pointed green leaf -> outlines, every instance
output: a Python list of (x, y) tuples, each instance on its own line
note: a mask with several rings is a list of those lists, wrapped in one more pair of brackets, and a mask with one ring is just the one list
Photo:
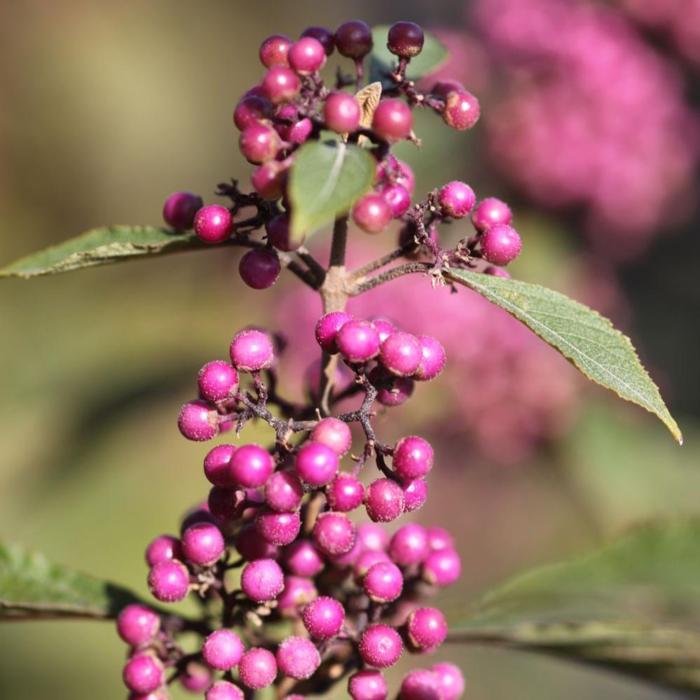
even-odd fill
[(445, 608), (450, 619), (451, 641), (500, 645), (521, 650), (548, 653), (566, 659), (605, 667), (674, 688), (700, 690), (700, 521), (648, 524), (590, 554), (537, 569), (519, 576), (488, 594), (473, 609), (465, 610), (463, 602), (447, 603)]
[(143, 226), (112, 226), (94, 229), (59, 244), (34, 253), (0, 269), (0, 278), (5, 277), (29, 278), (119, 262), (137, 257), (159, 255), (190, 249), (200, 249), (205, 246), (192, 234), (188, 235), (178, 234), (163, 228)]
[(334, 220), (337, 216), (346, 214), (355, 202), (371, 187), (375, 174), (376, 166), (375, 161), (369, 152), (359, 146), (338, 141), (306, 143), (297, 153), (291, 171), (289, 192), (292, 205), (292, 237), (298, 240)]
[(462, 270), (454, 269), (445, 273), (448, 279), (467, 286), (502, 308), (522, 322), (570, 361), (589, 379), (611, 390), (624, 399), (637, 404), (658, 417), (667, 427), (678, 442), (682, 444), (682, 435), (678, 426), (666, 407), (658, 389), (642, 365), (630, 340), (612, 326), (610, 321), (591, 309), (557, 292), (538, 285)]
[(50, 562), (41, 554), (30, 553), (18, 547), (0, 545), (0, 620), (63, 618), (112, 618), (127, 604), (139, 599), (126, 589)]

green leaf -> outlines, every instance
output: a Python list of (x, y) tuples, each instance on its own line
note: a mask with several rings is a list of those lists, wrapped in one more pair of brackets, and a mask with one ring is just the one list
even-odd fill
[(594, 552), (565, 562), (542, 567), (519, 576), (488, 594), (469, 611), (447, 604), (448, 616), (451, 620), (451, 641), (500, 645), (520, 650), (549, 653), (571, 661), (583, 662), (615, 670), (679, 689), (700, 691), (700, 521), (651, 524), (641, 527)]
[(375, 161), (369, 152), (359, 146), (338, 141), (306, 143), (297, 153), (291, 171), (289, 192), (292, 204), (292, 237), (298, 240), (346, 213), (361, 196), (370, 189), (375, 175)]
[(624, 399), (637, 404), (658, 417), (667, 427), (678, 442), (682, 444), (682, 433), (666, 407), (658, 389), (642, 365), (630, 340), (612, 326), (611, 322), (596, 312), (562, 294), (538, 285), (462, 270), (455, 269), (445, 273), (448, 279), (467, 286), (503, 309), (522, 322), (576, 366), (587, 378), (611, 390)]
[(0, 269), (0, 277), (12, 277), (29, 278), (119, 262), (137, 257), (159, 255), (190, 249), (200, 249), (205, 246), (193, 234), (187, 235), (179, 234), (163, 228), (140, 226), (113, 226), (94, 229), (74, 238), (32, 254)]
[[(370, 77), (369, 82), (380, 81), (384, 87), (392, 87), (395, 83), (386, 77), (395, 70), (398, 61), (397, 57), (390, 52), (387, 47), (387, 40), (389, 25), (380, 25), (372, 29), (374, 46), (370, 59)], [(408, 66), (406, 74), (408, 79), (415, 81), (439, 68), (447, 59), (449, 54), (447, 48), (434, 36), (426, 31), (423, 49), (419, 55), (411, 60)]]
[(139, 599), (126, 589), (50, 562), (41, 554), (30, 553), (18, 547), (0, 545), (0, 620), (64, 618), (113, 618), (127, 604)]

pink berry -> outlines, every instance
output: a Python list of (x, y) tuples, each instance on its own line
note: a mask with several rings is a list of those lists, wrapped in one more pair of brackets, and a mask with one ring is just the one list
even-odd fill
[(238, 665), (245, 650), (244, 645), (239, 636), (230, 630), (226, 629), (218, 629), (210, 634), (205, 641), (202, 650), (202, 656), (205, 662), (212, 668), (217, 670), (226, 671), (231, 669)]
[(194, 229), (198, 238), (207, 244), (217, 244), (227, 240), (234, 231), (234, 225), (232, 216), (230, 212), (227, 208), (220, 205), (207, 205), (198, 210), (194, 220)]
[(247, 561), (252, 561), (260, 559), (273, 559), (277, 558), (279, 552), (277, 547), (266, 541), (254, 526), (250, 526), (242, 528), (235, 540), (235, 547), (241, 557)]
[(345, 324), (354, 319), (351, 315), (343, 311), (337, 311), (328, 313), (321, 317), (317, 323), (315, 329), (315, 336), (318, 343), (325, 352), (332, 354), (339, 352), (336, 342), (338, 333)]
[(399, 659), (403, 650), (403, 646), (400, 635), (394, 628), (384, 624), (374, 624), (366, 628), (360, 637), (359, 652), (362, 659), (367, 665), (379, 668), (384, 668), (394, 665)]
[(278, 117), (288, 119), (289, 123), (276, 123), (275, 128), (283, 139), (288, 142), (294, 144), (301, 144), (306, 142), (312, 134), (314, 127), (313, 122), (308, 118), (300, 118), (296, 109), (292, 104), (284, 104), (278, 110)]
[(354, 96), (346, 92), (338, 91), (330, 94), (326, 99), (323, 110), (325, 124), (327, 128), (338, 133), (349, 133), (354, 131), (359, 127), (362, 114), (360, 104)]
[(393, 218), (399, 218), (407, 212), (411, 204), (411, 194), (401, 185), (396, 184), (386, 186), (379, 191), (381, 195), (390, 208)]
[(167, 561), (180, 558), (181, 554), (180, 542), (178, 538), (170, 535), (160, 535), (150, 542), (146, 550), (145, 557), (148, 566), (152, 568), (156, 564), (162, 561)]
[(415, 189), (415, 176), (410, 166), (405, 162), (398, 159), (394, 155), (389, 155), (378, 165), (377, 172), (377, 181), (401, 185), (412, 195)]
[(272, 116), (273, 110), (271, 103), (263, 97), (254, 95), (247, 95), (242, 98), (237, 105), (234, 111), (233, 119), (237, 128), (242, 131), (253, 124)]
[(474, 206), (476, 199), (473, 189), (470, 186), (463, 182), (455, 180), (448, 183), (439, 190), (438, 197), (438, 202), (442, 210), (443, 215), (455, 218), (462, 218), (468, 215)]
[(239, 687), (225, 680), (218, 680), (205, 692), (205, 700), (244, 700), (244, 693)]
[(321, 658), (317, 648), (311, 641), (303, 637), (291, 636), (282, 641), (279, 646), (276, 655), (277, 666), (284, 675), (299, 680), (309, 679), (315, 672), (321, 663)]
[(489, 262), (494, 264), (503, 266), (508, 264), (514, 260), (520, 253), (522, 246), (522, 241), (517, 231), (509, 225), (503, 224), (495, 224), (489, 228), (482, 234), (481, 241), (482, 252), (485, 259)]
[(302, 32), (301, 37), (312, 37), (318, 40), (323, 45), (326, 55), (329, 56), (333, 53), (335, 46), (335, 42), (333, 32), (324, 27), (318, 26), (310, 26)]
[(182, 670), (178, 679), (181, 686), (186, 690), (193, 693), (202, 693), (211, 685), (212, 679), (212, 673), (208, 667), (195, 661), (189, 661)]
[(264, 332), (253, 329), (248, 329), (239, 332), (234, 336), (230, 348), (230, 354), (233, 365), (240, 371), (257, 371), (269, 368), (274, 360), (274, 350), (271, 338)]
[(424, 42), (424, 33), (421, 27), (414, 22), (406, 21), (400, 21), (393, 24), (388, 31), (387, 46), (390, 52), (399, 57), (409, 59), (419, 54), (422, 50)]
[(422, 526), (416, 523), (412, 523), (403, 526), (396, 531), (391, 539), (388, 552), (392, 560), (401, 567), (409, 567), (421, 563), (429, 553), (428, 535), (426, 529)]
[(414, 390), (414, 381), (410, 378), (404, 377), (400, 377), (387, 373), (383, 368), (377, 367), (370, 372), (370, 381), (378, 388), (377, 400), (382, 406), (393, 407), (400, 406), (410, 398)]
[(275, 657), (270, 651), (262, 648), (253, 648), (245, 652), (239, 664), (239, 677), (242, 684), (246, 687), (255, 690), (259, 690), (268, 686), (274, 681), (277, 675), (277, 665)]
[(379, 336), (375, 328), (370, 322), (362, 320), (352, 320), (345, 323), (337, 333), (336, 344), (341, 354), (346, 361), (352, 363), (361, 363), (369, 361), (378, 355), (380, 350)]
[(399, 700), (443, 700), (441, 695), (438, 677), (431, 671), (424, 669), (413, 669), (406, 674), (401, 684), (399, 694)]
[(230, 470), (233, 480), (241, 486), (248, 488), (257, 488), (264, 485), (274, 470), (274, 461), (268, 450), (258, 445), (250, 444), (241, 446), (236, 450), (232, 457)]
[(275, 560), (269, 559), (258, 559), (246, 564), (242, 571), (241, 578), (241, 588), (248, 598), (258, 603), (273, 600), (281, 593), (284, 587), (284, 578), (282, 570)]
[(433, 467), (434, 454), (431, 445), (424, 439), (417, 436), (407, 436), (397, 442), (394, 449), (393, 462), (394, 469), (399, 478), (405, 481), (409, 481), (427, 475)]
[(204, 472), (206, 477), (214, 486), (225, 487), (231, 487), (237, 485), (230, 471), (231, 460), (236, 449), (233, 445), (225, 444), (221, 444), (216, 446), (209, 451), (205, 457), (204, 462)]
[(392, 334), (397, 330), (396, 326), (388, 319), (380, 317), (370, 319), (372, 324), (379, 335), (380, 343), (382, 343)]
[(289, 49), (293, 43), (291, 39), (283, 35), (272, 35), (264, 40), (260, 46), (259, 57), (262, 64), (267, 68), (271, 68), (275, 66), (287, 66), (288, 62), (287, 58)]
[(256, 517), (255, 524), (258, 531), (266, 541), (277, 546), (284, 546), (293, 542), (299, 534), (301, 527), (301, 520), (298, 513), (279, 512), (262, 510)]
[(190, 192), (175, 192), (168, 197), (165, 202), (163, 208), (163, 218), (166, 223), (177, 231), (187, 231), (193, 227), (196, 214), (203, 206), (202, 198)]
[(381, 100), (374, 113), (372, 124), (373, 130), (382, 138), (390, 142), (402, 140), (406, 138), (410, 135), (413, 125), (413, 118), (412, 111), (406, 103), (399, 99), (393, 98)]
[(123, 641), (133, 647), (137, 647), (146, 645), (153, 641), (157, 634), (160, 628), (160, 617), (151, 609), (142, 605), (136, 604), (131, 604), (122, 609), (117, 619), (117, 632)]
[(370, 484), (366, 491), (365, 504), (368, 515), (374, 522), (388, 522), (396, 519), (402, 514), (404, 506), (404, 496), (403, 491), (397, 483), (389, 479), (384, 478), (376, 480)]
[(339, 467), (339, 458), (337, 453), (325, 444), (319, 442), (309, 441), (300, 448), (296, 456), (295, 465), (296, 472), (304, 483), (315, 487), (326, 486), (335, 476)]
[(212, 524), (206, 523), (198, 523), (189, 527), (184, 533), (182, 539), (182, 550), (187, 561), (198, 566), (211, 566), (219, 560), (225, 549), (225, 544), (223, 536), (219, 528)]
[(280, 512), (291, 512), (296, 511), (299, 507), (304, 493), (302, 484), (296, 476), (290, 471), (280, 471), (272, 474), (268, 479), (265, 485), (265, 501), (270, 509)]
[(298, 618), (299, 609), (302, 608), (317, 597), (318, 593), (312, 581), (308, 578), (295, 576), (287, 576), (284, 580), (284, 589), (277, 599), (277, 608), (283, 616)]
[(267, 234), (268, 242), (276, 248), (284, 252), (290, 252), (297, 249), (301, 245), (303, 241), (301, 240), (294, 242), (290, 239), (289, 220), (288, 214), (284, 213), (276, 216), (265, 224), (265, 229)]
[(390, 540), (389, 535), (383, 527), (373, 523), (362, 523), (357, 530), (357, 537), (364, 550), (383, 551), (388, 547)]
[(480, 115), (480, 106), (476, 97), (467, 91), (453, 91), (448, 94), (445, 99), (445, 104), (442, 115), (445, 123), (449, 126), (460, 131), (472, 128), (478, 120)]
[(326, 61), (326, 53), (323, 45), (318, 39), (311, 37), (302, 37), (290, 47), (287, 55), (289, 66), (300, 75), (310, 75), (321, 70)]
[(429, 381), (437, 377), (442, 371), (446, 363), (446, 351), (440, 342), (432, 336), (422, 335), (417, 337), (421, 347), (421, 361), (417, 370), (412, 377), (419, 381)]
[(313, 638), (320, 639), (329, 639), (339, 634), (342, 628), (345, 618), (345, 611), (343, 606), (337, 599), (326, 596), (322, 596), (308, 604), (303, 610), (302, 617), (303, 623), (308, 632)]
[(205, 502), (197, 505), (187, 511), (182, 520), (180, 526), (180, 534), (182, 535), (187, 528), (194, 524), (203, 522), (214, 523), (215, 520), (210, 511), (207, 503)]
[(335, 511), (344, 512), (350, 512), (362, 504), (364, 497), (364, 486), (358, 479), (350, 474), (345, 473), (341, 473), (330, 483), (327, 489), (327, 498), (329, 506)]
[(373, 41), (371, 29), (366, 23), (360, 20), (351, 20), (340, 25), (337, 29), (334, 36), (336, 48), (341, 55), (347, 57), (355, 59), (362, 59), (373, 49)]
[(204, 400), (212, 402), (221, 401), (230, 397), (238, 389), (238, 375), (236, 370), (229, 363), (221, 361), (212, 361), (203, 366), (200, 370), (198, 377), (198, 384), (200, 396)]
[(364, 576), (362, 581), (363, 589), (370, 599), (379, 603), (387, 603), (396, 600), (402, 594), (404, 580), (400, 569), (392, 562), (387, 561), (377, 563), (370, 567)]
[(310, 540), (302, 539), (294, 542), (287, 547), (284, 553), (284, 563), (287, 570), (292, 574), (296, 576), (309, 577), (313, 577), (320, 573), (324, 568), (324, 561), (317, 549)]
[(245, 284), (254, 289), (259, 290), (270, 288), (277, 280), (281, 271), (281, 264), (278, 256), (274, 249), (268, 248), (258, 248), (250, 250), (242, 256), (239, 265), (239, 271), (241, 278)]
[(421, 478), (407, 482), (402, 485), (404, 494), (404, 512), (412, 512), (421, 508), (426, 502), (428, 494), (428, 489), (426, 480)]
[(136, 693), (147, 694), (156, 690), (165, 683), (165, 675), (163, 667), (160, 661), (152, 655), (148, 653), (138, 653), (130, 658), (127, 662), (123, 670), (123, 680), (128, 689)]
[(330, 448), (339, 456), (345, 455), (350, 449), (352, 445), (352, 435), (348, 424), (334, 417), (327, 417), (320, 420), (310, 434), (310, 439), (315, 442), (323, 444)]
[(274, 159), (281, 147), (281, 141), (277, 132), (270, 126), (261, 122), (256, 122), (245, 128), (241, 133), (239, 140), (239, 148), (244, 157), (252, 164), (259, 164)]
[(448, 586), (456, 582), (461, 574), (461, 559), (455, 550), (451, 549), (444, 549), (431, 552), (422, 563), (422, 576), (428, 582), (440, 588)]
[(187, 402), (182, 407), (178, 419), (178, 427), (182, 435), (186, 438), (193, 441), (206, 441), (211, 439), (218, 434), (218, 415), (208, 402), (198, 400)]
[(431, 551), (435, 551), (447, 549), (454, 549), (455, 543), (454, 539), (450, 533), (443, 528), (435, 526), (427, 527), (428, 544)]
[(414, 649), (421, 652), (432, 651), (442, 644), (447, 635), (448, 627), (444, 616), (439, 609), (430, 607), (423, 607), (412, 612), (407, 621), (407, 631), (410, 642)]
[(380, 354), (380, 360), (386, 369), (397, 376), (410, 376), (416, 372), (422, 359), (421, 345), (416, 337), (408, 333), (397, 331), (389, 336), (381, 345)]
[(361, 584), (363, 578), (373, 566), (379, 563), (383, 563), (390, 562), (389, 556), (382, 550), (366, 550), (360, 553), (353, 565), (353, 570), (356, 580)]
[(344, 569), (353, 566), (357, 558), (362, 551), (356, 540), (351, 549), (347, 552), (337, 555), (330, 555), (327, 557), (334, 568), (339, 569)]
[(288, 165), (284, 162), (270, 160), (263, 163), (256, 168), (251, 175), (251, 183), (256, 192), (264, 199), (268, 201), (274, 201), (280, 199), (284, 194), (287, 180), (288, 170)]
[(385, 700), (388, 696), (388, 686), (384, 677), (379, 671), (371, 670), (362, 670), (351, 676), (348, 682), (348, 693), (353, 700)]
[(393, 216), (392, 209), (381, 194), (373, 193), (369, 193), (356, 202), (352, 209), (352, 217), (354, 222), (364, 231), (368, 233), (375, 234), (382, 232), (389, 224)]
[(509, 225), (512, 221), (512, 212), (506, 203), (499, 199), (493, 197), (489, 197), (481, 201), (476, 207), (472, 213), (472, 222), (477, 231), (483, 232), (492, 226), (498, 224)]
[(262, 87), (265, 95), (273, 104), (279, 104), (293, 100), (298, 94), (301, 87), (301, 83), (299, 78), (295, 72), (289, 68), (281, 66), (277, 66), (270, 69), (265, 76), (262, 83)]
[(465, 683), (463, 675), (460, 669), (453, 664), (445, 662), (441, 662), (432, 666), (430, 670), (437, 676), (439, 689), (441, 694), (441, 700), (458, 700), (463, 695), (465, 687)]
[(319, 515), (314, 526), (312, 534), (316, 545), (325, 554), (334, 556), (349, 552), (355, 543), (356, 534), (355, 526), (346, 515), (340, 513), (329, 512)]

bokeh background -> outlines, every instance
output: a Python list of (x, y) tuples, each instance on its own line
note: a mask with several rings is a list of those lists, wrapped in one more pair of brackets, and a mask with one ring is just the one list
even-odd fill
[[(606, 313), (631, 334), (687, 434), (681, 450), (651, 417), (579, 382), (567, 365), (514, 324), (465, 291), (438, 316), (419, 282), (375, 294), (374, 308), (411, 326), (426, 323), (449, 347), (452, 367), (445, 376), (383, 422), (387, 436), (417, 429), (438, 443), (439, 465), (431, 477), (432, 500), (416, 517), (423, 523), (455, 527), (466, 564), (462, 587), (466, 600), (524, 567), (576, 553), (639, 521), (698, 511), (700, 448), (698, 230), (697, 188), (700, 100), (700, 3), (659, 0), (529, 0), (318, 2), (135, 0), (115, 4), (94, 0), (24, 0), (0, 3), (0, 263), (105, 223), (159, 223), (161, 202), (170, 191), (186, 188), (210, 196), (217, 182), (249, 172), (237, 151), (231, 113), (239, 95), (261, 76), (257, 45), (269, 33), (296, 35), (310, 24), (335, 25), (354, 16), (375, 23), (411, 18), (437, 31), (454, 51), (450, 70), (482, 99), (483, 119), (467, 136), (448, 131), (434, 115), (420, 115), (417, 129), (425, 144), (421, 151), (401, 145), (401, 155), (415, 167), (420, 193), (457, 176), (469, 181), (481, 196), (500, 195), (512, 202), (526, 247), (514, 274), (569, 292)], [(287, 280), (265, 293), (250, 293), (237, 281), (235, 252), (215, 250), (25, 282), (3, 281), (0, 291), (2, 390), (0, 397), (0, 538), (43, 551), (53, 559), (145, 591), (144, 545), (154, 534), (175, 529), (181, 512), (206, 493), (201, 471), (202, 446), (184, 443), (174, 426), (178, 405), (193, 394), (193, 376), (203, 361), (225, 355), (231, 333), (246, 323), (279, 324), (302, 342), (315, 312)], [(0, 697), (22, 700), (124, 697), (119, 677), (123, 651), (109, 623), (52, 622), (0, 627)], [(666, 694), (625, 679), (532, 656), (457, 646), (445, 652), (467, 672), (471, 700), (558, 698), (661, 699)], [(287, 364), (297, 380), (304, 369), (293, 356)], [(409, 294), (414, 314), (402, 320)]]

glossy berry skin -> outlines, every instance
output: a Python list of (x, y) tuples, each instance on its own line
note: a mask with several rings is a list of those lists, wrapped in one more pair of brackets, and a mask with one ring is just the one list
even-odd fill
[(370, 567), (364, 576), (362, 582), (363, 589), (372, 601), (379, 603), (386, 603), (391, 602), (399, 598), (403, 590), (403, 576), (400, 569), (392, 562), (387, 561), (385, 562), (379, 562)]
[(205, 457), (204, 462), (204, 473), (209, 482), (215, 486), (224, 487), (231, 487), (237, 485), (232, 475), (230, 469), (231, 460), (236, 450), (236, 446), (225, 444), (221, 444), (216, 446), (209, 451)]
[(380, 193), (391, 210), (393, 218), (399, 218), (407, 212), (411, 204), (411, 196), (407, 189), (401, 185), (393, 184), (385, 187), (381, 189)]
[(360, 126), (361, 112), (360, 104), (354, 96), (346, 92), (338, 91), (330, 94), (325, 101), (323, 110), (324, 120), (327, 128), (338, 133), (349, 133), (354, 131)]
[(244, 700), (244, 694), (242, 690), (231, 682), (220, 680), (212, 684), (205, 694), (205, 700)]
[(346, 515), (339, 513), (327, 512), (321, 514), (317, 519), (312, 532), (313, 539), (319, 550), (325, 554), (332, 556), (342, 555), (350, 551), (355, 544), (356, 534), (355, 526)]
[(339, 466), (339, 458), (337, 453), (325, 444), (312, 441), (308, 441), (300, 448), (295, 461), (295, 470), (303, 482), (311, 486), (320, 487), (330, 483), (337, 473)]
[(427, 556), (422, 565), (422, 577), (429, 583), (439, 588), (445, 587), (454, 583), (458, 580), (461, 573), (461, 559), (455, 550), (451, 549), (443, 549), (432, 552)]
[(460, 669), (453, 664), (446, 662), (440, 662), (432, 666), (430, 670), (437, 676), (439, 688), (442, 700), (457, 700), (463, 695), (465, 688), (465, 683), (463, 675)]
[(503, 266), (508, 264), (514, 260), (519, 254), (522, 248), (522, 241), (517, 231), (509, 225), (503, 224), (495, 224), (489, 228), (482, 234), (481, 241), (481, 248), (484, 258), (490, 263)]
[(168, 197), (165, 202), (163, 208), (163, 218), (166, 223), (174, 229), (178, 231), (187, 231), (193, 227), (196, 213), (203, 207), (203, 202), (201, 197), (189, 192), (175, 192)]
[(195, 233), (200, 240), (207, 244), (218, 244), (228, 239), (234, 230), (234, 225), (232, 216), (230, 212), (227, 208), (220, 205), (208, 205), (203, 207), (196, 213), (194, 221), (194, 229)]
[(275, 201), (281, 198), (284, 194), (287, 178), (288, 167), (283, 163), (273, 160), (268, 160), (257, 167), (251, 175), (251, 184), (256, 192), (261, 197), (267, 201)]
[(422, 353), (420, 343), (416, 337), (408, 333), (397, 331), (389, 336), (381, 345), (380, 354), (380, 361), (389, 372), (398, 376), (412, 376), (418, 368), (422, 359)]
[(305, 539), (301, 539), (294, 542), (287, 547), (284, 553), (284, 564), (287, 571), (296, 576), (313, 578), (325, 568), (324, 560), (312, 542)]
[(179, 538), (169, 535), (160, 535), (152, 540), (147, 547), (145, 554), (145, 560), (149, 567), (153, 567), (156, 564), (162, 561), (166, 561), (181, 558), (181, 550)]
[(301, 520), (298, 513), (283, 513), (263, 510), (258, 513), (255, 520), (255, 526), (258, 531), (267, 542), (276, 546), (284, 546), (292, 543), (297, 537), (301, 528)]
[(160, 617), (152, 610), (143, 605), (135, 604), (131, 604), (122, 609), (117, 619), (117, 631), (122, 640), (129, 645), (133, 647), (139, 647), (149, 644), (156, 636), (160, 629)]
[(352, 218), (356, 225), (367, 233), (374, 234), (382, 233), (388, 225), (393, 217), (393, 213), (391, 207), (381, 194), (369, 193), (356, 202), (352, 209)]
[(217, 360), (205, 364), (200, 370), (198, 376), (198, 385), (200, 397), (207, 401), (214, 402), (221, 401), (231, 396), (238, 389), (238, 373), (229, 363)]
[(345, 455), (350, 449), (352, 445), (352, 435), (348, 424), (334, 417), (327, 417), (320, 420), (311, 432), (310, 437), (311, 440), (325, 445), (330, 448), (339, 456)]
[(318, 26), (310, 26), (302, 32), (301, 37), (313, 37), (321, 43), (327, 56), (330, 56), (333, 52), (335, 48), (335, 41), (333, 32), (324, 27)]
[(209, 523), (197, 523), (186, 529), (182, 537), (182, 548), (184, 556), (189, 563), (204, 567), (213, 565), (223, 554), (225, 547), (224, 537), (218, 527)]
[(381, 317), (371, 318), (371, 322), (379, 334), (380, 343), (382, 343), (392, 334), (397, 331), (396, 326), (388, 319)]
[(413, 117), (412, 112), (406, 103), (399, 99), (393, 98), (381, 100), (375, 111), (373, 116), (372, 127), (379, 136), (387, 141), (392, 142), (403, 140), (409, 136), (412, 130), (413, 124)]
[(241, 133), (239, 139), (239, 148), (244, 157), (252, 164), (260, 164), (274, 159), (281, 147), (281, 141), (278, 133), (269, 125), (258, 122), (252, 124), (244, 129)]
[(404, 495), (404, 512), (412, 512), (421, 508), (426, 502), (428, 494), (428, 489), (426, 479), (416, 479), (402, 484)]
[(285, 576), (284, 590), (277, 599), (277, 608), (283, 616), (298, 618), (299, 609), (317, 597), (318, 593), (314, 585), (313, 581), (307, 578), (294, 576)]
[(410, 523), (399, 528), (394, 534), (391, 539), (388, 551), (390, 557), (396, 564), (402, 567), (410, 567), (421, 563), (427, 556), (430, 552), (426, 528), (416, 523)]
[(454, 91), (449, 93), (445, 99), (445, 104), (442, 115), (444, 122), (449, 126), (460, 131), (467, 130), (473, 127), (479, 119), (480, 113), (480, 106), (476, 97), (467, 91)]
[(426, 669), (413, 669), (406, 674), (401, 683), (399, 694), (399, 700), (443, 700), (437, 675), (431, 671)]
[(422, 50), (424, 42), (424, 33), (421, 27), (415, 23), (408, 21), (400, 21), (393, 24), (388, 31), (387, 46), (390, 52), (399, 57), (409, 59), (419, 54)]
[(372, 50), (373, 46), (372, 32), (369, 26), (364, 22), (360, 20), (351, 20), (340, 25), (335, 32), (335, 44), (338, 51), (342, 56), (355, 59), (362, 59)]
[(298, 94), (301, 87), (301, 83), (297, 74), (289, 68), (278, 66), (270, 69), (265, 76), (262, 83), (262, 87), (265, 95), (273, 104), (279, 104), (293, 100)]
[(310, 119), (305, 117), (300, 119), (296, 108), (291, 104), (283, 104), (278, 110), (277, 116), (286, 118), (291, 122), (287, 124), (275, 124), (275, 128), (280, 135), (284, 140), (293, 144), (301, 144), (307, 141), (313, 130), (313, 123)]
[(249, 329), (238, 332), (234, 337), (230, 347), (231, 362), (238, 370), (252, 372), (269, 368), (274, 360), (274, 350), (271, 338), (264, 332), (254, 329)]
[(357, 534), (358, 540), (364, 550), (379, 551), (383, 551), (388, 547), (390, 540), (390, 536), (383, 527), (370, 522), (366, 522), (358, 526)]
[(292, 636), (283, 640), (279, 645), (276, 656), (277, 665), (280, 672), (289, 677), (298, 680), (308, 679), (315, 673), (321, 662), (321, 657), (315, 645), (309, 640), (303, 637)]
[(296, 475), (289, 471), (280, 471), (272, 474), (268, 479), (265, 485), (265, 501), (268, 507), (277, 512), (293, 512), (298, 510), (304, 493), (302, 485)]
[(403, 481), (409, 481), (427, 475), (433, 466), (434, 453), (431, 445), (425, 440), (417, 436), (407, 436), (397, 442), (394, 449), (393, 464), (396, 473)]
[(384, 624), (374, 624), (366, 628), (360, 637), (359, 652), (362, 659), (367, 665), (377, 668), (386, 668), (395, 664), (399, 659), (403, 650), (403, 644), (400, 636), (394, 628)]
[(438, 202), (441, 208), (443, 215), (455, 218), (462, 218), (468, 215), (474, 206), (476, 199), (475, 193), (471, 187), (463, 182), (455, 180), (448, 183), (439, 190), (438, 197)]
[(399, 406), (406, 402), (413, 395), (414, 385), (412, 379), (404, 377), (398, 377), (382, 371), (380, 380), (378, 376), (380, 373), (373, 370), (370, 374), (370, 380), (378, 387), (377, 400), (381, 405), (388, 407), (394, 407)]
[(156, 690), (164, 684), (165, 680), (165, 675), (163, 667), (159, 660), (152, 655), (147, 653), (140, 653), (131, 657), (127, 662), (123, 670), (123, 680), (128, 689), (136, 693), (147, 694)]
[(284, 576), (282, 570), (274, 559), (259, 559), (245, 564), (241, 576), (241, 588), (248, 598), (258, 603), (273, 600), (284, 590)]
[(276, 216), (266, 223), (265, 227), (269, 243), (279, 250), (286, 252), (290, 252), (297, 249), (303, 243), (303, 239), (296, 241), (292, 241), (290, 236), (289, 221), (288, 215), (283, 213)]
[(268, 69), (277, 66), (288, 66), (288, 53), (293, 41), (284, 35), (272, 35), (264, 40), (260, 46), (259, 57), (262, 64)]
[(356, 580), (361, 584), (364, 577), (372, 567), (378, 563), (383, 563), (390, 562), (388, 555), (382, 550), (365, 550), (360, 553), (353, 565), (353, 570)]
[(300, 75), (310, 75), (321, 70), (326, 61), (326, 53), (323, 45), (318, 39), (311, 37), (303, 37), (293, 43), (288, 52), (287, 58), (289, 65), (294, 71)]
[(501, 200), (494, 197), (489, 197), (479, 202), (472, 214), (472, 222), (477, 231), (482, 232), (497, 224), (502, 224), (509, 225), (512, 221), (512, 212), (506, 203)]
[(329, 506), (334, 510), (340, 512), (349, 512), (355, 509), (361, 505), (364, 499), (364, 486), (358, 479), (350, 474), (345, 473), (341, 473), (330, 483), (327, 489), (327, 498)]
[(379, 671), (371, 670), (363, 670), (354, 674), (349, 678), (348, 685), (348, 693), (353, 700), (385, 700), (388, 696), (388, 686), (384, 677)]
[(269, 288), (277, 281), (281, 271), (281, 265), (278, 254), (271, 248), (259, 248), (250, 250), (242, 256), (239, 265), (239, 271), (241, 278), (247, 286), (257, 290), (261, 290)]
[(245, 649), (244, 645), (239, 636), (230, 630), (226, 629), (218, 629), (211, 633), (206, 639), (202, 648), (202, 657), (207, 665), (216, 670), (227, 671), (237, 666), (241, 659)]
[(320, 318), (315, 327), (315, 337), (317, 342), (324, 351), (330, 354), (338, 353), (337, 340), (338, 333), (344, 324), (354, 319), (349, 313), (343, 311), (329, 312)]
[(334, 637), (340, 633), (345, 619), (345, 611), (343, 606), (338, 600), (326, 596), (322, 596), (311, 602), (303, 609), (302, 616), (303, 623), (310, 636), (316, 639), (329, 639)]
[(252, 125), (272, 116), (273, 110), (272, 104), (266, 98), (256, 95), (245, 95), (239, 102), (235, 108), (233, 118), (235, 126), (241, 131)]
[(423, 652), (432, 651), (442, 644), (447, 636), (448, 628), (444, 615), (439, 609), (430, 607), (422, 607), (412, 612), (408, 619), (406, 626), (408, 637), (413, 648), (418, 651)]
[(275, 657), (270, 651), (262, 648), (253, 648), (245, 652), (239, 664), (239, 669), (238, 669), (240, 682), (246, 687), (254, 690), (258, 690), (269, 686), (275, 679), (277, 675), (277, 665)]
[(389, 522), (394, 520), (400, 516), (403, 512), (404, 506), (404, 496), (403, 491), (397, 483), (389, 479), (378, 479), (371, 483), (366, 491), (365, 504), (368, 515), (373, 522)]
[(442, 371), (446, 363), (446, 352), (442, 344), (435, 338), (428, 335), (419, 335), (418, 339), (421, 349), (421, 360), (418, 368), (412, 378), (419, 381), (429, 381), (436, 378)]
[(442, 527), (432, 526), (426, 529), (430, 551), (435, 551), (447, 549), (454, 549), (455, 545), (454, 539), (450, 533)]
[(248, 488), (257, 488), (264, 485), (274, 470), (274, 461), (268, 450), (258, 445), (251, 444), (240, 446), (232, 456), (230, 469), (232, 477), (238, 485)]
[(277, 558), (279, 552), (277, 547), (266, 541), (254, 526), (243, 527), (236, 538), (235, 545), (236, 549), (242, 558), (248, 561), (253, 561), (259, 559), (273, 559)]
[(345, 323), (338, 332), (336, 338), (336, 344), (341, 354), (346, 361), (352, 363), (364, 363), (374, 358), (379, 354), (380, 348), (379, 336), (375, 328), (370, 322), (362, 320), (352, 320)]
[(186, 438), (193, 441), (206, 441), (211, 439), (218, 434), (218, 416), (209, 403), (201, 400), (195, 400), (187, 403), (182, 406), (178, 418), (178, 427), (182, 435)]

